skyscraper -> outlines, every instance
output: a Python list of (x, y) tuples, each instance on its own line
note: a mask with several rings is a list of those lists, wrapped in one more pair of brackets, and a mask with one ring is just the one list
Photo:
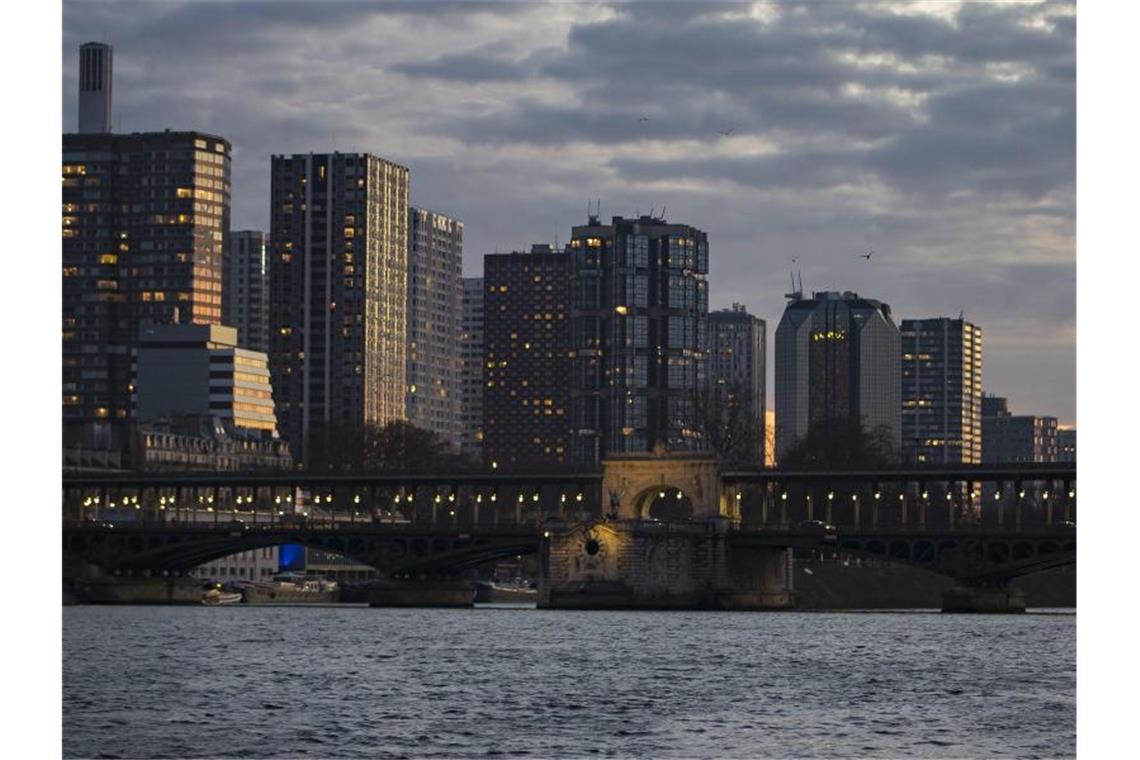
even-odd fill
[[(762, 465), (765, 461), (766, 393), (766, 322), (748, 313), (743, 305), (734, 303), (732, 308), (709, 313), (708, 367), (709, 385), (713, 401), (721, 412), (715, 416), (738, 428), (731, 433), (736, 436), (749, 435), (740, 442), (750, 447), (751, 451), (731, 451), (724, 454), (743, 463)], [(744, 414), (732, 414), (728, 407), (738, 407)]]
[(330, 437), (340, 429), (383, 424), (405, 418), (409, 169), (369, 154), (327, 154), (273, 155), (271, 176), (270, 309), (270, 356), (280, 428), (296, 458), (306, 466), (326, 453)]
[(112, 132), (112, 114), (113, 50), (111, 46), (103, 43), (90, 42), (80, 46), (79, 67), (79, 87), (78, 132), (105, 134)]
[(130, 353), (136, 344), (140, 325), (179, 323), (212, 324), (221, 322), (223, 253), (230, 212), (230, 144), (220, 137), (196, 132), (118, 134), (67, 134), (63, 136), (62, 272), (63, 276), (63, 416), (65, 423), (125, 419), (130, 415)]
[(982, 414), (982, 336), (981, 329), (962, 318), (904, 319), (901, 324), (902, 378), (902, 448), (904, 461), (916, 463), (980, 463), (982, 454), (981, 418)]
[(549, 245), (534, 245), (530, 253), (489, 254), (484, 257), (484, 334), (483, 446), (484, 460), (504, 471), (561, 468), (570, 461), (570, 395), (567, 381), (570, 371), (570, 337), (568, 295), (568, 258), (565, 253), (553, 251)]
[(482, 460), (483, 449), (484, 339), (484, 313), (483, 278), (462, 278), (462, 312), (460, 337), (461, 373), (460, 416), (462, 427), (460, 442), (460, 453), (466, 458), (477, 462)]
[(230, 234), (223, 280), (223, 323), (238, 329), (238, 346), (255, 351), (269, 352), (269, 279), (267, 246), (265, 233), (259, 230), (240, 230)]
[(591, 467), (610, 454), (650, 451), (661, 445), (672, 451), (703, 448), (693, 421), (693, 400), (705, 383), (708, 300), (707, 284), (708, 262), (707, 234), (696, 228), (645, 215), (633, 220), (614, 216), (610, 224), (603, 224), (593, 215), (586, 225), (573, 227), (570, 252), (572, 343), (572, 390), (573, 462), (580, 467)]
[(460, 407), (460, 366), (459, 335), (461, 315), (461, 292), (463, 225), (461, 221), (425, 209), (411, 208), (409, 226), (409, 255), (407, 337), (407, 418), (414, 425), (434, 432), (458, 449), (461, 430)]
[(775, 377), (776, 445), (778, 461), (806, 436), (811, 426), (821, 421), (858, 420), (866, 431), (882, 432), (896, 451), (900, 447), (901, 427), (901, 370), (900, 335), (887, 304), (849, 292), (817, 292), (810, 299), (793, 292), (776, 331), (776, 370)]

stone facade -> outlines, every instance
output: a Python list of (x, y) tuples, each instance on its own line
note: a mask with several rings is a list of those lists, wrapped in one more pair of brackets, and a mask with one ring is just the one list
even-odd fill
[(625, 520), (552, 526), (541, 556), (538, 606), (544, 608), (771, 609), (792, 607), (791, 550), (753, 549), (732, 549), (728, 544), (729, 519), (713, 518), (692, 523), (665, 523), (653, 521)]

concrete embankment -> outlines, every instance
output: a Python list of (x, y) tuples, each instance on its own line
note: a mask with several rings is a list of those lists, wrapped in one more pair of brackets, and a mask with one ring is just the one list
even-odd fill
[(92, 604), (200, 604), (203, 592), (201, 581), (189, 578), (134, 578), (110, 577), (75, 582), (73, 590), (74, 602)]
[[(942, 594), (954, 587), (953, 579), (904, 565), (857, 565), (852, 561), (846, 566), (841, 562), (827, 562), (796, 560), (794, 574), (794, 596), (796, 609), (939, 609), (942, 605)], [(1017, 579), (1013, 585), (1025, 592), (1027, 606), (1032, 608), (1055, 607), (1059, 608), (1076, 607), (1076, 568), (1058, 568)]]

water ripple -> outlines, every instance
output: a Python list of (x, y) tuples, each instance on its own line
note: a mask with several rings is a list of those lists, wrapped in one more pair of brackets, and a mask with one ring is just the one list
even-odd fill
[(68, 757), (158, 758), (559, 757), (1061, 757), (1075, 754), (1075, 615), (963, 616), (905, 613), (675, 613), (523, 611), (273, 607), (69, 607), (64, 610), (64, 755)]

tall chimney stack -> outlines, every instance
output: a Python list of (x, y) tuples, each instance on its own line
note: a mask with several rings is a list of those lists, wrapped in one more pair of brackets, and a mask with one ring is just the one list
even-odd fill
[(112, 46), (102, 43), (90, 42), (80, 46), (79, 67), (79, 103), (78, 132), (83, 133), (110, 133), (112, 129)]

